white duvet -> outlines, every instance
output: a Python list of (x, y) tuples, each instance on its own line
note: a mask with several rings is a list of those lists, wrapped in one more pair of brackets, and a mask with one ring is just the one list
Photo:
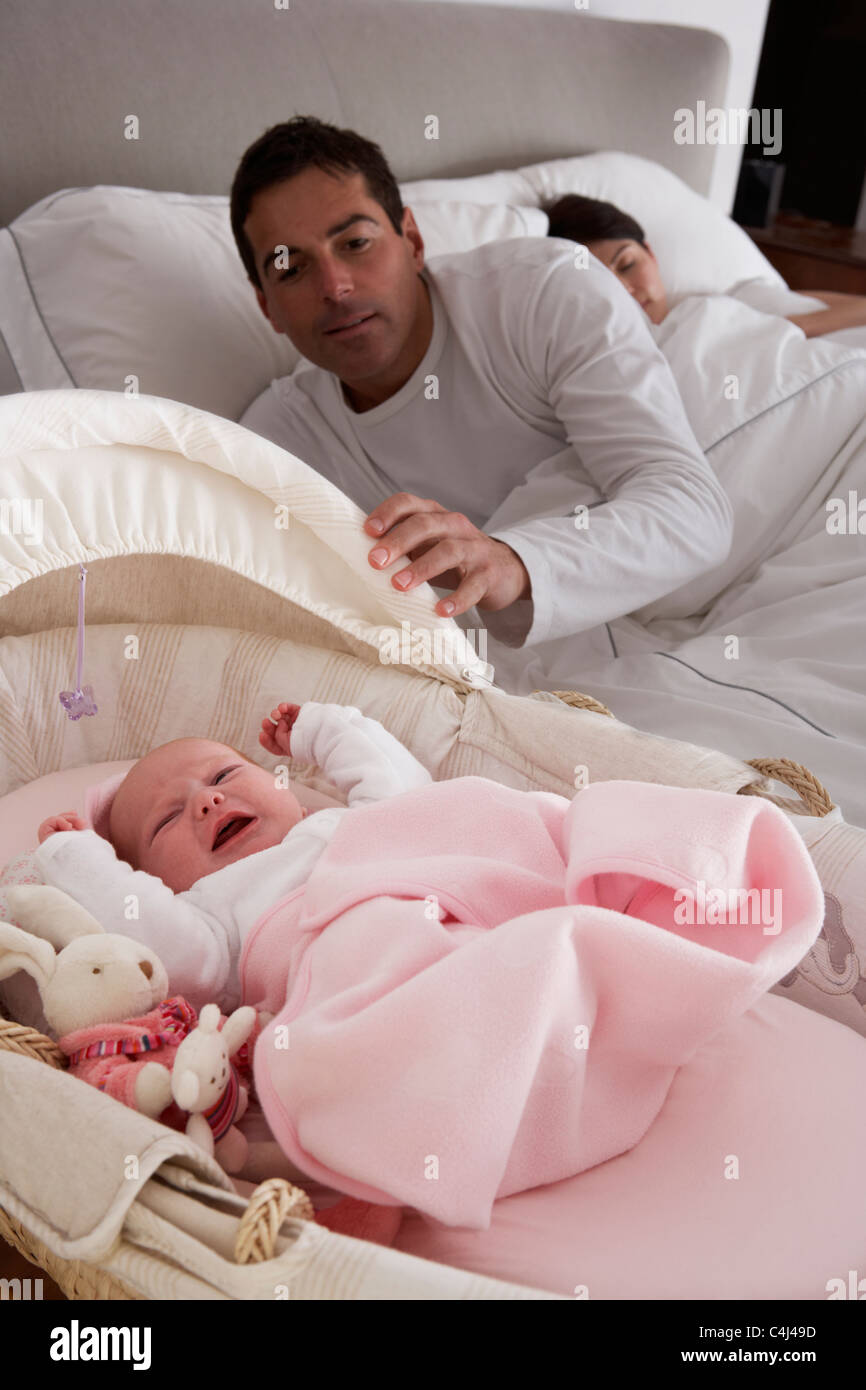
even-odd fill
[(744, 758), (784, 756), (805, 764), (822, 780), (851, 823), (866, 823), (866, 329), (807, 340), (801, 330), (778, 316), (815, 303), (798, 296), (746, 285), (730, 296), (692, 296), (681, 301), (654, 333), (671, 366), (698, 440), (733, 501), (736, 531), (726, 563), (631, 616), (565, 642), (516, 651), (491, 640), (487, 648), (499, 685), (518, 694), (537, 688), (580, 688), (603, 700), (619, 718), (652, 732), (703, 742)]

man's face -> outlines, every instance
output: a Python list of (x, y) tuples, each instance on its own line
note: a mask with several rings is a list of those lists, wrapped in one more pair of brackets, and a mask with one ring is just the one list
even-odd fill
[[(402, 237), (396, 233), (383, 207), (369, 196), (362, 173), (337, 177), (312, 166), (292, 178), (257, 194), (243, 228), (252, 246), (263, 290), (255, 290), (260, 307), (277, 332), (285, 333), (300, 353), (312, 363), (337, 375), (364, 409), (396, 392), (414, 371), (429, 344), (432, 320), (427, 291), (418, 274), (424, 263), (423, 243), (410, 209), (404, 209)], [(274, 264), (275, 248), (288, 247), (288, 267)]]

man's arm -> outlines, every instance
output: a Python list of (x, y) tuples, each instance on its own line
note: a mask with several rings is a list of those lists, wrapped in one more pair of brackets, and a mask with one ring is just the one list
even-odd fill
[(463, 514), (446, 512), (436, 501), (399, 493), (379, 504), (364, 522), (368, 537), (381, 539), (369, 552), (370, 565), (380, 569), (405, 556), (413, 563), (393, 570), (391, 584), (406, 593), (426, 581), (455, 591), (436, 605), (437, 612), (455, 617), (476, 605), (485, 615), (492, 635), (511, 645), (534, 644), (583, 631), (641, 608), (725, 561), (734, 529), (731, 505), (703, 455), (691, 429), (670, 368), (653, 341), (645, 317), (615, 277), (595, 260), (577, 270), (571, 249), (528, 269), (534, 280), (530, 294), (507, 293), (503, 320), (525, 409), (553, 410), (568, 439), (558, 454), (536, 466), (479, 530)]
[[(514, 549), (532, 579), (532, 603), (519, 603), (488, 620), (492, 635), (514, 644), (542, 642), (583, 631), (636, 610), (722, 563), (730, 550), (733, 524), (731, 505), (695, 439), (668, 364), (655, 345), (641, 311), (614, 277), (594, 262), (579, 270), (566, 258), (553, 264), (528, 306), (519, 347), (524, 365), (566, 429), (569, 448), (534, 469), (488, 520), (484, 531)], [(571, 464), (572, 450), (601, 495), (589, 500)]]

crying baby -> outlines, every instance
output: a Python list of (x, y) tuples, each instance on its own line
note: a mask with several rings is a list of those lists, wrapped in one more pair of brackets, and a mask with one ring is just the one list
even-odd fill
[[(229, 746), (199, 738), (181, 738), (158, 747), (137, 762), (117, 790), (110, 808), (109, 838), (119, 858), (134, 868), (155, 876), (176, 893), (187, 890), (201, 878), (256, 852), (278, 845), (308, 813), (289, 786), (281, 785), (272, 774)], [(260, 744), (273, 755), (291, 755), (291, 731), (301, 709), (298, 705), (283, 703), (261, 722)], [(39, 843), (58, 832), (88, 829), (86, 821), (75, 811), (48, 818), (39, 828)]]

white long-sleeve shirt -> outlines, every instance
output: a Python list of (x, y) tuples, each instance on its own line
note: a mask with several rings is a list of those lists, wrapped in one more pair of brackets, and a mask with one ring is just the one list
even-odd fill
[(646, 317), (610, 271), (594, 258), (578, 269), (575, 244), (552, 238), (520, 238), (432, 260), (422, 273), (431, 293), (433, 332), (426, 354), (404, 387), (377, 407), (359, 414), (346, 403), (338, 376), (303, 360), (289, 377), (276, 379), (243, 415), (240, 423), (282, 445), (332, 481), (367, 512), (398, 490), (431, 497), (513, 548), (531, 578), (532, 596), (496, 613), (483, 610), (483, 625), (508, 646), (529, 646), (589, 629), (631, 612), (723, 562), (730, 548), (733, 520), (730, 504), (694, 437), (669, 367), (653, 341)]
[(291, 734), (292, 758), (317, 763), (329, 781), (347, 797), (348, 807), (329, 807), (310, 814), (291, 829), (280, 844), (248, 856), (199, 879), (188, 891), (175, 893), (158, 878), (120, 861), (110, 843), (92, 830), (59, 832), (45, 840), (35, 855), (35, 869), (45, 882), (60, 888), (88, 910), (107, 931), (130, 937), (154, 950), (166, 968), (172, 993), (182, 994), (199, 1011), (207, 1002), (218, 1002), (223, 1013), (230, 1013), (240, 1002), (238, 964), (247, 933), (270, 907), (304, 883), (341, 820), (352, 808), (431, 783), (432, 778), (422, 764), (376, 720), (364, 716), (356, 707), (306, 702), (302, 707)]

